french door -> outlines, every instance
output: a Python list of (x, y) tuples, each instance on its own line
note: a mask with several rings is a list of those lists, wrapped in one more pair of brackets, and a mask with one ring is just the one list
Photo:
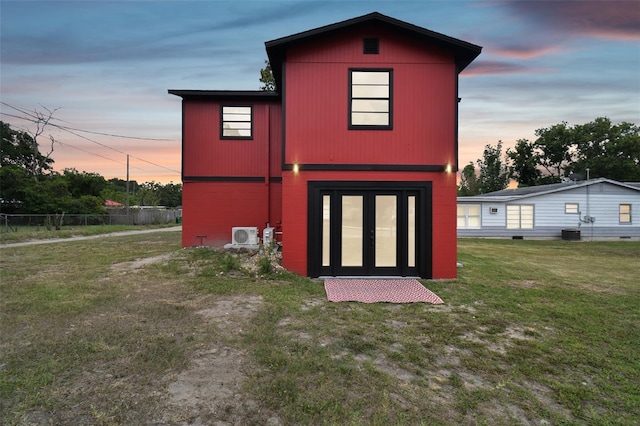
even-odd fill
[(430, 260), (424, 258), (428, 251), (430, 259), (430, 227), (430, 201), (430, 187), (423, 182), (419, 183), (374, 182), (338, 183), (331, 184), (310, 182), (309, 203), (309, 264), (311, 276), (422, 276), (430, 274)]

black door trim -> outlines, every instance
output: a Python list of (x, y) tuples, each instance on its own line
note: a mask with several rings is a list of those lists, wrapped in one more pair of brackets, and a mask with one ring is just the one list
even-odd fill
[[(332, 250), (331, 267), (322, 267), (322, 196), (328, 193), (347, 192), (369, 192), (373, 194), (382, 193), (399, 193), (411, 195), (417, 194), (417, 203), (416, 208), (419, 213), (416, 218), (416, 268), (402, 267), (402, 275), (417, 275), (423, 278), (431, 278), (432, 274), (432, 181), (404, 181), (400, 182), (378, 181), (308, 181), (308, 204), (307, 269), (308, 275), (312, 277), (341, 275), (336, 266), (339, 260), (337, 250)], [(340, 205), (334, 202), (331, 206), (331, 217), (338, 217)], [(331, 241), (337, 241), (338, 234), (336, 227), (332, 227)], [(359, 272), (354, 269), (353, 274), (367, 274), (364, 270)], [(406, 204), (406, 196), (402, 195), (400, 202)], [(401, 243), (400, 250), (406, 250), (405, 243)], [(403, 251), (399, 256), (407, 256)]]

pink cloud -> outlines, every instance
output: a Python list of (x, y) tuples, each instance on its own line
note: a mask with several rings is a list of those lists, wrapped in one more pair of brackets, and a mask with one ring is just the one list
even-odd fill
[(542, 69), (529, 67), (520, 64), (497, 61), (479, 61), (474, 63), (473, 63), (467, 68), (463, 72), (460, 76), (463, 77), (478, 76), (497, 75), (534, 73), (546, 72)]
[(557, 32), (564, 33), (574, 33), (592, 37), (625, 40), (640, 40), (640, 7), (637, 1), (621, 1), (617, 0), (605, 1), (599, 0), (597, 1), (510, 1), (506, 4), (511, 8), (527, 18), (532, 19), (541, 27), (550, 28)]
[(513, 46), (508, 46), (489, 48), (488, 52), (501, 56), (505, 56), (510, 58), (521, 59), (525, 60), (540, 57), (560, 50), (560, 46), (555, 45), (543, 46)]

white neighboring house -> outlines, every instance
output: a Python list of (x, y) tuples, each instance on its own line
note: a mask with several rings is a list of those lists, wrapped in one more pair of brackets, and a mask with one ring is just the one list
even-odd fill
[(585, 181), (571, 182), (504, 190), (475, 196), (457, 197), (457, 236), (462, 237), (539, 238), (588, 239), (595, 238), (640, 239), (640, 182), (625, 183), (603, 178)]

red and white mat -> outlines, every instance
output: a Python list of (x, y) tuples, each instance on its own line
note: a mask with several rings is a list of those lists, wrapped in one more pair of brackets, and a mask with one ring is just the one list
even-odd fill
[(328, 300), (334, 302), (357, 301), (355, 302), (370, 303), (384, 302), (393, 303), (403, 303), (426, 302), (434, 304), (444, 304), (443, 300), (435, 294), (426, 288), (417, 279), (356, 279), (328, 278), (324, 280), (324, 285)]

